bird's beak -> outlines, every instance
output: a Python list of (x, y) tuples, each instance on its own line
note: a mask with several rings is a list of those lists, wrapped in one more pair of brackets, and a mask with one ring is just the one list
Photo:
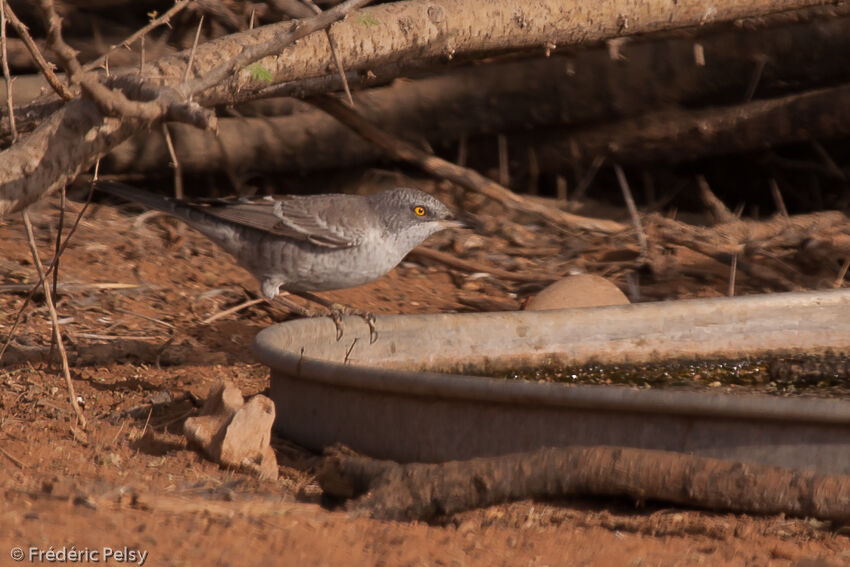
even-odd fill
[(446, 229), (457, 228), (461, 229), (468, 228), (472, 228), (471, 224), (467, 221), (462, 219), (444, 219), (439, 221), (438, 221), (442, 228)]

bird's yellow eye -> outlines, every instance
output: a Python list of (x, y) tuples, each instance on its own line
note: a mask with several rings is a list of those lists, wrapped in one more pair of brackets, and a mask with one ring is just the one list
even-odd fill
[(416, 215), (419, 216), (425, 216), (426, 212), (425, 208), (421, 206), (415, 206), (413, 210)]

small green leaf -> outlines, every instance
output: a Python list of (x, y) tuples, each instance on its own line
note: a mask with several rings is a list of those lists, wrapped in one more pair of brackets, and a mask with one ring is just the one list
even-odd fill
[(256, 63), (249, 66), (248, 69), (251, 74), (252, 79), (256, 81), (262, 81), (270, 83), (273, 81), (273, 76), (267, 69)]
[(371, 16), (360, 13), (356, 16), (358, 17), (358, 22), (367, 28), (373, 26), (379, 25), (379, 21)]

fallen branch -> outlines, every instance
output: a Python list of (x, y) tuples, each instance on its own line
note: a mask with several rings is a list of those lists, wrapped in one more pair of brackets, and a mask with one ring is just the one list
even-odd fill
[(471, 169), (454, 164), (427, 152), (382, 130), (364, 118), (359, 113), (329, 95), (309, 99), (310, 103), (331, 115), (369, 141), (378, 146), (394, 158), (414, 164), (436, 177), (445, 179), (495, 200), (508, 208), (540, 216), (560, 227), (569, 227), (603, 233), (619, 232), (625, 229), (624, 225), (614, 221), (584, 217), (546, 206), (518, 195)]
[(376, 518), (407, 521), (432, 519), (466, 510), (522, 499), (554, 499), (572, 496), (625, 496), (639, 501), (654, 500), (708, 509), (760, 514), (785, 514), (845, 522), (850, 520), (850, 476), (832, 476), (779, 467), (706, 458), (664, 451), (610, 447), (542, 448), (532, 452), (435, 464), (400, 464), (333, 452), (326, 460), (317, 478), (326, 494), (350, 500), (347, 505), (348, 510), (363, 511)]
[(794, 290), (802, 287), (778, 271), (766, 265), (751, 260), (754, 256), (768, 254), (779, 249), (806, 250), (820, 248), (818, 261), (826, 254), (850, 254), (850, 238), (848, 217), (839, 211), (825, 211), (816, 213), (789, 216), (778, 215), (765, 221), (737, 220), (708, 227), (695, 226), (655, 214), (647, 216), (647, 225), (651, 240), (657, 243), (674, 244), (686, 247), (726, 265), (732, 264), (734, 258), (736, 269), (769, 285), (775, 289)]
[[(772, 1), (726, 0), (709, 15), (699, 0), (681, 0), (674, 5), (660, 0), (646, 0), (630, 3), (565, 4), (559, 0), (524, 3), (494, 2), (484, 18), (478, 0), (431, 0), (398, 2), (376, 6), (332, 27), (333, 35), (349, 70), (366, 72), (372, 66), (410, 59), (412, 54), (422, 58), (451, 58), (461, 54), (470, 56), (556, 44), (579, 45), (620, 36), (755, 16), (830, 3), (826, 0), (787, 0), (778, 4)], [(160, 90), (170, 87), (185, 96), (197, 94), (195, 99), (202, 107), (231, 102), (236, 93), (255, 93), (273, 84), (300, 78), (325, 75), (332, 57), (326, 39), (320, 35), (305, 37), (295, 47), (268, 51), (263, 44), (273, 45), (282, 34), (294, 40), (300, 32), (290, 23), (282, 23), (228, 36), (199, 47), (194, 72), (197, 78), (181, 85), (187, 62), (185, 53), (146, 64), (146, 77), (155, 77)], [(70, 181), (102, 155), (145, 124), (108, 121), (99, 109), (84, 106), (85, 101), (73, 100), (13, 147), (0, 154), (0, 216), (21, 208)], [(123, 90), (139, 84), (133, 75), (111, 78), (108, 86)], [(342, 14), (338, 8), (355, 6), (349, 1), (315, 17), (324, 22)], [(267, 54), (258, 64), (262, 72), (244, 66)], [(312, 25), (306, 20), (299, 22), (298, 27)], [(237, 73), (229, 80), (224, 80), (230, 73)]]
[(74, 95), (68, 87), (58, 79), (53, 71), (53, 65), (46, 60), (30, 34), (28, 29), (15, 14), (7, 2), (5, 4), (5, 14), (10, 23), (23, 41), (30, 53), (33, 59), (50, 85), (63, 100), (71, 100)]
[(836, 86), (735, 105), (695, 110), (678, 110), (654, 112), (638, 117), (578, 130), (565, 131), (559, 128), (527, 135), (515, 136), (510, 142), (519, 149), (532, 148), (536, 153), (542, 170), (550, 171), (589, 163), (596, 155), (604, 155), (623, 164), (644, 164), (648, 161), (670, 163), (692, 160), (709, 156), (761, 150), (767, 146), (775, 146), (814, 139), (826, 139), (847, 136), (850, 132), (850, 84)]
[[(56, 112), (24, 139), (0, 154), (0, 219), (7, 212), (20, 209), (69, 182), (106, 152), (136, 131), (161, 119), (186, 122), (202, 127), (215, 128), (215, 114), (188, 99), (194, 94), (205, 89), (226, 77), (226, 72), (232, 72), (264, 56), (280, 50), (320, 24), (327, 25), (368, 0), (348, 0), (333, 9), (299, 23), (297, 28), (282, 35), (252, 32), (266, 40), (249, 46), (242, 45), (239, 53), (221, 64), (221, 53), (205, 50), (205, 64), (200, 66), (201, 54), (193, 71), (199, 78), (187, 81), (174, 76), (174, 61), (159, 61), (160, 65), (151, 64), (151, 73), (159, 78), (160, 86), (152, 87), (130, 75), (111, 78), (105, 86), (92, 74), (84, 74), (54, 36), (53, 41), (65, 56), (64, 60), (86, 94), (94, 101), (94, 105), (83, 99), (72, 100)], [(184, 73), (189, 64), (182, 53), (181, 67)], [(221, 49), (221, 42), (233, 44), (233, 36), (219, 41), (217, 47)], [(50, 0), (41, 0), (45, 5), (50, 20)], [(166, 72), (163, 65), (172, 67)], [(117, 122), (111, 116), (121, 118)]]
[(168, 25), (172, 17), (173, 17), (194, 0), (177, 0), (174, 5), (161, 15), (155, 18), (151, 19), (149, 23), (132, 34), (119, 43), (111, 45), (106, 52), (83, 66), (83, 69), (87, 71), (93, 70), (103, 65), (114, 51), (121, 47), (128, 47), (137, 40), (144, 37), (151, 31), (161, 25)]
[(49, 283), (46, 279), (46, 275), (36, 246), (32, 225), (28, 213), (25, 209), (22, 214), (32, 257), (44, 290), (45, 300), (52, 323), (53, 339), (58, 349), (62, 364), (62, 370), (68, 392), (70, 403), (76, 415), (81, 428), (85, 430), (87, 421), (79, 405), (70, 373), (70, 368), (62, 337)]
[(7, 110), (10, 124), (11, 142), (15, 143), (18, 136), (14, 113), (13, 92), (12, 80), (9, 67), (7, 45), (6, 23), (5, 8), (5, 0), (0, 0), (0, 57), (2, 57), (2, 69), (6, 87), (6, 94)]
[[(700, 81), (693, 80), (693, 36), (630, 42), (623, 51), (630, 64), (611, 60), (605, 48), (586, 49), (570, 54), (459, 67), (441, 74), (364, 91), (355, 96), (358, 112), (395, 135), (421, 136), (433, 144), (468, 136), (516, 132), (545, 126), (599, 123), (651, 112), (661, 102), (692, 108), (704, 105), (706, 100), (731, 100), (747, 87), (747, 74), (755, 48), (771, 61), (770, 72), (760, 86), (779, 93), (800, 82), (800, 69), (807, 69), (806, 85), (817, 87), (850, 79), (847, 68), (838, 57), (813, 60), (805, 47), (815, 41), (825, 53), (850, 51), (850, 7), (837, 7), (838, 18), (754, 31), (723, 30), (707, 35), (701, 31), (699, 41), (711, 56), (699, 71)], [(322, 113), (314, 111), (285, 116), (265, 116), (261, 118), (219, 118), (219, 136), (179, 124), (171, 126), (177, 153), (187, 172), (216, 170), (226, 163), (238, 170), (297, 171), (353, 166), (379, 161), (380, 151)], [(169, 157), (161, 136), (140, 134), (114, 150), (109, 161), (112, 172), (146, 172), (159, 170)], [(355, 89), (387, 84), (395, 77), (442, 69), (447, 65), (440, 59), (417, 59), (370, 66), (368, 71), (347, 69), (345, 76)], [(308, 97), (345, 88), (337, 73), (287, 81), (250, 93), (238, 92), (247, 99), (258, 97)], [(524, 139), (508, 136), (508, 144), (512, 149)], [(549, 162), (547, 171), (564, 164)]]

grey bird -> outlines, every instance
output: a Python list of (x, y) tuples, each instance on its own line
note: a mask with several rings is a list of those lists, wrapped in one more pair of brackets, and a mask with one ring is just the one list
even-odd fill
[[(326, 194), (307, 196), (268, 197), (255, 200), (211, 201), (198, 204), (166, 197), (116, 182), (102, 181), (96, 185), (99, 190), (172, 215), (197, 230), (226, 251), (259, 281), (263, 296), (271, 301), (283, 290), (329, 305), (309, 292), (332, 290), (353, 287), (379, 278), (395, 267), (414, 248), (434, 233), (449, 228), (465, 227), (443, 203), (425, 192), (411, 188), (394, 188), (366, 196), (343, 194)], [(338, 311), (334, 318), (341, 335)], [(375, 337), (371, 314), (367, 319)]]

